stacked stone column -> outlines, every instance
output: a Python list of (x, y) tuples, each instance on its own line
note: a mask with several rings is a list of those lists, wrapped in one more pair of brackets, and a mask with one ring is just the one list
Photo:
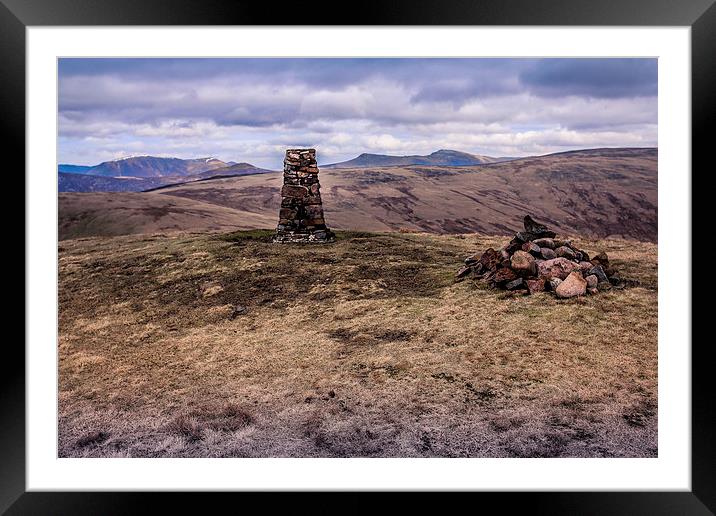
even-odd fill
[(315, 149), (288, 149), (286, 153), (284, 163), (283, 186), (281, 191), (282, 199), (279, 215), (279, 221), (273, 242), (298, 242), (317, 243), (335, 241), (335, 235), (326, 226), (323, 212), (318, 175), (319, 171), (315, 156)]

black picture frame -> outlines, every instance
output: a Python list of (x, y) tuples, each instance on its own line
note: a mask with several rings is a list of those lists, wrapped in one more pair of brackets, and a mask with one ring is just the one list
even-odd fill
[[(25, 170), (24, 154), (18, 151), (25, 148), (25, 72), (26, 26), (149, 25), (424, 25), (677, 26), (691, 26), (692, 66), (692, 171), (683, 171), (685, 180), (691, 180), (695, 169), (713, 168), (708, 127), (716, 112), (716, 6), (713, 0), (672, 1), (668, 0), (490, 0), (413, 0), (373, 1), (347, 5), (321, 1), (280, 7), (270, 2), (215, 0), (0, 0), (0, 63), (2, 67), (0, 90), (1, 121), (6, 149), (12, 149), (15, 170)], [(716, 509), (716, 456), (715, 449), (716, 421), (711, 382), (710, 338), (699, 342), (678, 343), (692, 348), (692, 488), (691, 492), (480, 493), (484, 497), (514, 509), (521, 506), (533, 513), (606, 514), (712, 514)], [(9, 514), (123, 514), (157, 501), (166, 513), (171, 501), (189, 510), (193, 502), (186, 494), (25, 492), (25, 354), (17, 339), (7, 339), (4, 344), (0, 392), (0, 511)], [(206, 512), (205, 495), (198, 505)], [(222, 498), (249, 494), (223, 494)], [(422, 504), (420, 495), (411, 499)]]

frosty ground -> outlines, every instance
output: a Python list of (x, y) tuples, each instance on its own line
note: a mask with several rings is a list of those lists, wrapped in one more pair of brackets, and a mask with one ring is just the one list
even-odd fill
[(454, 284), (453, 277), (465, 256), (506, 243), (503, 236), (339, 232), (333, 245), (296, 246), (271, 244), (269, 230), (217, 234), (145, 235), (61, 240), (59, 252), (59, 455), (65, 457), (422, 457), (652, 457), (657, 456), (657, 244), (622, 240), (574, 240), (588, 252), (606, 251), (624, 277), (639, 280), (641, 286), (577, 299), (557, 300), (548, 293), (513, 298), (473, 280)]

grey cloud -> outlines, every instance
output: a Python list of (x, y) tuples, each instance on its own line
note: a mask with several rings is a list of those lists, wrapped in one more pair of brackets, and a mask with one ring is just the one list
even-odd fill
[(544, 59), (520, 73), (520, 82), (536, 94), (546, 96), (560, 96), (575, 95), (605, 98), (652, 96), (657, 94), (657, 59), (593, 59), (585, 58), (583, 59)]
[(655, 60), (561, 59), (161, 59), (60, 59), (59, 94), (61, 153), (88, 153), (82, 146), (96, 146), (98, 157), (136, 147), (159, 153), (166, 149), (196, 150), (197, 155), (234, 151), (251, 155), (223, 155), (227, 159), (263, 159), (284, 143), (321, 145), (335, 156), (366, 151), (385, 152), (420, 152), (453, 145), (464, 151), (519, 155), (548, 147), (563, 150), (565, 146), (600, 146), (614, 141), (655, 143), (657, 69)]

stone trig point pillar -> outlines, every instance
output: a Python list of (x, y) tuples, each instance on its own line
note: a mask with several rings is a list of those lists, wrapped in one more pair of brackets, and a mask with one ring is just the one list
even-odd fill
[(318, 176), (319, 172), (315, 156), (315, 149), (288, 149), (286, 153), (284, 164), (283, 186), (281, 191), (282, 199), (279, 215), (279, 221), (273, 241), (281, 243), (292, 242), (317, 243), (333, 242), (336, 236), (326, 227), (323, 211)]

